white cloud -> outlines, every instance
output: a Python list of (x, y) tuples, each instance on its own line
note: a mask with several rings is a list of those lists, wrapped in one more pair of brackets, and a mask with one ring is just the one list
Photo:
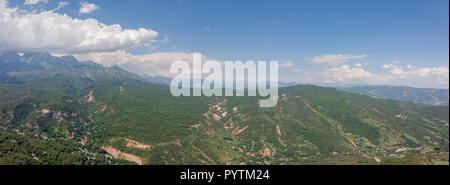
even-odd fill
[(319, 56), (315, 56), (312, 58), (306, 58), (306, 60), (316, 64), (325, 64), (334, 66), (347, 62), (348, 60), (355, 59), (360, 59), (365, 58), (368, 56), (366, 55), (347, 55), (337, 54), (339, 55), (333, 54), (324, 54), (326, 55)]
[(422, 67), (422, 68), (409, 65), (405, 66), (407, 67), (401, 66), (391, 66), (389, 69), (389, 74), (393, 81), (397, 83), (402, 85), (422, 87), (448, 88), (449, 84), (449, 68), (441, 66), (442, 67)]
[(39, 3), (48, 3), (48, 0), (25, 0), (24, 5), (35, 5)]
[[(409, 65), (405, 66), (397, 66), (389, 64), (382, 67), (387, 71), (379, 73), (370, 72), (360, 67), (347, 65), (343, 65), (339, 67), (333, 67), (317, 72), (313, 72), (302, 70), (298, 68), (286, 71), (290, 73), (281, 73), (280, 79), (287, 81), (292, 81), (300, 83), (353, 85), (357, 84), (380, 85), (399, 85), (415, 87), (440, 88), (448, 88), (449, 80), (449, 71), (448, 67), (422, 68)], [(122, 50), (111, 52), (102, 52), (83, 54), (76, 54), (75, 57), (81, 61), (91, 60), (102, 65), (107, 66), (116, 65), (124, 69), (137, 74), (146, 74), (152, 76), (156, 76), (172, 77), (176, 75), (169, 73), (170, 65), (174, 62), (180, 60), (188, 62), (192, 66), (192, 53), (186, 52), (160, 52), (144, 55), (133, 55)], [(202, 55), (202, 62), (209, 60), (206, 56)]]
[[(177, 75), (169, 73), (170, 67), (171, 64), (176, 61), (185, 61), (192, 64), (193, 57), (192, 53), (178, 52), (159, 52), (150, 54), (142, 55), (133, 55), (129, 53), (122, 50), (112, 52), (102, 52), (82, 54), (75, 54), (74, 57), (81, 61), (86, 61), (90, 60), (105, 66), (111, 66), (116, 65), (126, 70), (140, 75), (145, 74), (152, 76), (162, 76), (169, 77)], [(202, 61), (207, 60), (205, 56), (202, 56)]]
[(59, 14), (52, 11), (44, 11), (37, 13), (32, 13), (16, 8), (9, 8), (7, 0), (0, 0), (0, 50), (13, 50), (21, 52), (38, 51), (45, 51), (59, 53), (73, 53), (94, 52), (113, 51), (130, 47), (144, 45), (150, 45), (154, 42), (158, 34), (157, 32), (152, 30), (143, 28), (135, 29), (123, 29), (119, 24), (110, 25), (106, 25), (95, 19), (81, 19), (73, 18), (65, 14)]
[(419, 77), (422, 78), (431, 77), (437, 80), (437, 82), (442, 82), (442, 84), (448, 84), (449, 74), (449, 68), (447, 67), (435, 67), (431, 68), (423, 67), (425, 68), (420, 68), (410, 65), (406, 65), (406, 67), (393, 65), (394, 64), (386, 64), (388, 65), (383, 65), (382, 68), (385, 69), (389, 70), (390, 75), (394, 78), (400, 79), (411, 78), (415, 78)]
[(361, 63), (357, 63), (353, 65), (356, 67), (362, 67), (362, 64)]
[[(380, 85), (399, 85), (415, 87), (440, 88), (448, 88), (449, 80), (449, 71), (448, 67), (422, 68), (409, 65), (403, 66), (396, 66), (392, 64), (388, 64), (381, 67), (387, 71), (379, 73), (371, 72), (357, 66), (343, 65), (339, 67), (333, 67), (317, 72), (312, 72), (299, 69), (298, 68), (287, 71), (291, 73), (281, 73), (280, 79), (287, 81), (292, 81), (300, 83), (353, 85), (357, 84)], [(172, 77), (176, 75), (169, 73), (170, 65), (174, 62), (180, 60), (187, 61), (192, 67), (192, 53), (186, 52), (160, 52), (144, 55), (133, 55), (122, 50), (111, 52), (102, 52), (83, 54), (77, 54), (73, 56), (82, 61), (91, 60), (102, 65), (107, 66), (116, 65), (128, 71), (142, 75), (145, 74), (152, 76), (159, 76)], [(202, 61), (210, 60), (206, 56), (202, 56)]]
[(381, 67), (384, 69), (390, 69), (394, 67), (394, 65), (392, 64), (386, 64)]
[(280, 63), (279, 66), (281, 68), (287, 67), (291, 67), (294, 66), (293, 62), (292, 61), (288, 61), (286, 62)]
[(423, 88), (421, 87), (434, 88), (448, 88), (449, 82), (449, 67), (435, 67), (431, 68), (423, 67), (422, 68), (410, 65), (402, 66), (398, 66), (391, 64), (382, 65), (382, 69), (385, 69), (387, 73), (372, 73), (360, 67), (351, 67), (348, 65), (343, 65), (339, 67), (330, 68), (310, 75), (309, 83), (343, 84), (358, 84), (381, 85), (398, 85), (416, 87)]
[[(141, 75), (145, 74), (150, 76), (154, 76), (173, 77), (179, 74), (170, 73), (170, 68), (172, 63), (178, 61), (185, 61), (190, 65), (190, 69), (192, 73), (198, 72), (202, 74), (202, 78), (208, 77), (211, 78), (208, 73), (203, 73), (201, 68), (193, 68), (193, 53), (181, 52), (158, 52), (150, 54), (142, 55), (134, 55), (122, 50), (111, 52), (104, 52), (81, 54), (75, 54), (74, 57), (81, 61), (92, 61), (103, 65), (104, 66), (111, 66), (116, 65), (130, 72), (135, 73)], [(222, 61), (211, 59), (204, 55), (201, 56), (202, 65), (208, 61), (218, 61), (222, 65), (222, 69), (224, 69), (224, 61)], [(244, 75), (244, 76), (236, 76), (236, 80), (240, 77), (244, 79), (246, 74), (234, 74), (237, 75)], [(222, 76), (212, 76), (215, 78), (222, 79)], [(223, 79), (227, 78), (223, 75)], [(190, 75), (190, 73), (186, 73)]]
[(209, 32), (210, 30), (211, 32), (211, 28), (209, 26), (205, 26), (205, 28), (204, 29)]
[(100, 9), (101, 8), (97, 5), (92, 3), (85, 2), (81, 2), (80, 4), (81, 6), (79, 10), (79, 13), (81, 13), (85, 14), (90, 13), (96, 10)]
[(323, 71), (316, 73), (315, 76), (319, 83), (347, 83), (354, 84), (358, 83), (379, 84), (385, 83), (387, 82), (387, 78), (367, 71), (359, 67), (357, 67), (351, 68), (351, 67), (347, 65), (342, 65), (344, 66), (333, 68), (327, 69)]
[(8, 4), (9, 3), (5, 0), (0, 0), (0, 10), (2, 10), (2, 11), (7, 8)]
[(70, 4), (67, 2), (59, 2), (57, 7), (56, 10), (58, 10)]

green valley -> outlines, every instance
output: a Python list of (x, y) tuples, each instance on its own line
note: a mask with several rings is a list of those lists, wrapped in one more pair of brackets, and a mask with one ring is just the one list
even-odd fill
[(378, 99), (335, 89), (309, 85), (301, 85), (279, 88), (278, 106), (270, 108), (259, 108), (259, 97), (172, 97), (168, 86), (151, 83), (140, 77), (116, 67), (107, 68), (91, 63), (66, 62), (59, 57), (47, 56), (43, 61), (53, 61), (60, 65), (49, 64), (44, 66), (37, 62), (23, 70), (3, 70), (2, 75), (7, 77), (0, 86), (0, 163), (5, 164), (210, 164), (415, 164), (448, 164), (449, 153), (449, 107), (409, 103), (386, 99)]

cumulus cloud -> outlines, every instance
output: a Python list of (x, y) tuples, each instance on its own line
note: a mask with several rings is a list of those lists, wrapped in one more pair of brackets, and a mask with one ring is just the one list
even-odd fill
[(34, 5), (40, 3), (48, 3), (48, 0), (25, 0), (24, 5)]
[(389, 74), (392, 79), (401, 80), (413, 80), (417, 78), (418, 82), (423, 81), (423, 79), (431, 78), (432, 81), (439, 84), (444, 85), (448, 87), (449, 81), (449, 68), (447, 67), (437, 67), (427, 68), (429, 67), (420, 68), (415, 66), (409, 65), (403, 66), (399, 66), (391, 64), (387, 64), (382, 66), (383, 69), (389, 70)]
[(347, 62), (348, 60), (355, 59), (360, 59), (365, 58), (368, 56), (366, 55), (347, 55), (337, 54), (339, 55), (333, 54), (324, 54), (326, 55), (319, 56), (315, 56), (312, 58), (304, 58), (308, 61), (317, 64), (325, 64), (334, 66)]
[(59, 14), (52, 11), (44, 11), (37, 13), (32, 13), (16, 8), (9, 8), (7, 0), (0, 0), (0, 50), (13, 50), (21, 52), (40, 51), (45, 51), (57, 53), (76, 53), (113, 51), (134, 46), (147, 45), (151, 45), (155, 40), (158, 34), (157, 32), (152, 30), (143, 28), (135, 29), (123, 29), (119, 24), (106, 25), (95, 19), (81, 19), (73, 18), (65, 14)]
[(357, 83), (378, 84), (382, 84), (387, 82), (387, 78), (367, 71), (359, 67), (355, 67), (353, 68), (348, 65), (342, 65), (344, 66), (333, 68), (327, 69), (323, 71), (316, 73), (315, 76), (319, 83), (351, 83), (355, 84)]
[(441, 88), (448, 88), (449, 82), (449, 71), (448, 67), (436, 67), (432, 68), (422, 67), (423, 68), (410, 65), (403, 66), (399, 66), (392, 64), (387, 64), (382, 66), (386, 73), (374, 73), (357, 66), (351, 67), (348, 65), (326, 69), (322, 71), (312, 74), (309, 82), (312, 83), (341, 84), (358, 84), (381, 85), (399, 85), (416, 87)]
[(90, 13), (96, 10), (100, 9), (101, 8), (97, 5), (92, 3), (85, 2), (81, 2), (80, 4), (81, 6), (79, 10), (79, 13), (85, 14)]
[(279, 66), (281, 68), (287, 67), (291, 67), (294, 66), (293, 62), (292, 61), (288, 61), (286, 62), (280, 63)]
[(56, 10), (58, 10), (70, 4), (67, 2), (59, 2), (57, 7)]
[(362, 67), (362, 64), (361, 63), (357, 63), (353, 65), (356, 67)]

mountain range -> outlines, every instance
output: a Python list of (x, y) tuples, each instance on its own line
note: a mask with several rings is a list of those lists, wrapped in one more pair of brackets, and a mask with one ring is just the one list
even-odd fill
[(441, 89), (419, 88), (408, 87), (396, 86), (354, 86), (356, 87), (338, 88), (340, 89), (355, 93), (362, 94), (370, 96), (377, 98), (392, 99), (400, 101), (427, 104), (434, 105), (449, 105), (449, 89)]
[[(164, 78), (144, 77), (125, 71), (118, 67), (104, 67), (92, 62), (78, 62), (73, 56), (55, 57), (47, 53), (32, 53), (2, 52), (0, 56), (0, 164), (448, 164), (449, 154), (449, 111), (447, 90), (447, 103), (416, 104), (407, 101), (426, 103), (426, 99), (398, 101), (384, 98), (396, 97), (393, 93), (388, 95), (372, 90), (339, 89), (307, 85), (295, 85), (279, 88), (278, 106), (270, 108), (259, 108), (259, 97), (172, 97), (168, 87)], [(435, 92), (421, 91), (420, 97), (438, 97)], [(376, 92), (377, 98), (366, 95), (370, 91)]]

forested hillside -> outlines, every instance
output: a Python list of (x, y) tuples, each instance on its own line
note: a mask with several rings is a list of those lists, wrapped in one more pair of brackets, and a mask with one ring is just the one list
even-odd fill
[[(303, 85), (280, 88), (278, 106), (271, 108), (259, 108), (258, 97), (172, 97), (167, 86), (149, 83), (138, 76), (116, 67), (107, 68), (91, 63), (68, 62), (58, 57), (48, 56), (37, 61), (22, 64), (34, 66), (26, 70), (4, 69), (2, 75), (9, 77), (0, 86), (0, 163), (7, 164), (444, 164), (448, 164), (449, 134), (449, 107), (407, 103), (355, 94), (331, 88)], [(36, 57), (25, 53), (23, 57)], [(33, 61), (23, 59), (19, 61)]]

